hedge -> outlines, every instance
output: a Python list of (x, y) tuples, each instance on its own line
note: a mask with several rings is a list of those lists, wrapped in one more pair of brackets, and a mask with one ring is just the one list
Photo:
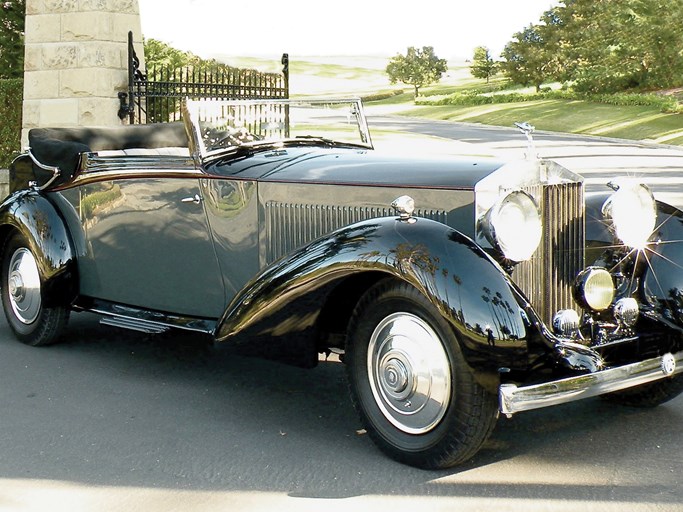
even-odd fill
[(405, 92), (401, 89), (390, 91), (377, 93), (369, 95), (363, 96), (362, 95), (361, 99), (364, 103), (367, 102), (379, 101), (387, 99), (403, 94)]
[(21, 144), (22, 113), (23, 91), (23, 79), (0, 79), (0, 168), (7, 168), (16, 155), (20, 152)]
[(558, 99), (575, 101), (577, 100), (621, 106), (654, 106), (664, 113), (683, 113), (683, 107), (674, 97), (649, 94), (620, 93), (616, 94), (584, 94), (568, 90), (558, 90), (556, 91), (546, 91), (534, 94), (514, 93), (508, 93), (485, 95), (474, 93), (456, 93), (436, 99), (419, 98), (415, 103), (419, 105), (446, 105), (469, 106), (535, 101), (540, 100), (554, 100)]

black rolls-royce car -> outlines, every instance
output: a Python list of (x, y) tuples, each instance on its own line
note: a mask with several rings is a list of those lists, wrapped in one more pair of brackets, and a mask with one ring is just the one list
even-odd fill
[(30, 148), (10, 166), (11, 194), (0, 206), (1, 287), (4, 312), (17, 339), (34, 346), (59, 341), (72, 311), (98, 312), (105, 324), (152, 333), (180, 329), (208, 334), (220, 342), (254, 343), (263, 354), (314, 367), (321, 353), (336, 352), (347, 366), (352, 400), (366, 429), (379, 448), (398, 461), (425, 468), (444, 468), (469, 460), (486, 440), (500, 416), (598, 395), (623, 404), (650, 407), (669, 400), (682, 392), (683, 329), (683, 213), (656, 200), (645, 184), (617, 179), (588, 194), (581, 177), (550, 161), (531, 158), (506, 163), (490, 158), (405, 157), (374, 151), (360, 100), (186, 101), (183, 123), (100, 128), (46, 128), (30, 130)]

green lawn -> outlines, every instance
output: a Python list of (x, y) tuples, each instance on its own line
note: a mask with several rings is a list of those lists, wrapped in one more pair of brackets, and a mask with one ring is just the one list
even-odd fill
[(539, 130), (585, 134), (639, 140), (648, 140), (662, 143), (683, 145), (683, 117), (679, 114), (662, 114), (657, 108), (640, 106), (615, 106), (584, 101), (542, 100), (528, 102), (487, 105), (470, 107), (454, 106), (416, 106), (406, 105), (406, 110), (397, 113), (432, 119), (479, 123), (500, 126), (512, 126), (517, 121), (528, 121)]

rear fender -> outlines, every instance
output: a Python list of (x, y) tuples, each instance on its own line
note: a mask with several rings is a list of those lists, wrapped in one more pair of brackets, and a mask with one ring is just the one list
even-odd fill
[[(305, 295), (315, 296), (320, 289), (332, 289), (328, 285), (365, 272), (376, 276), (378, 272), (408, 282), (423, 293), (457, 332), (472, 365), (480, 367), (526, 366), (527, 324), (520, 305), (520, 298), (502, 270), (486, 253), (469, 238), (441, 223), (421, 218), (408, 222), (388, 217), (367, 220), (341, 229), (317, 240), (266, 268), (235, 297), (218, 324), (216, 339), (225, 340), (260, 322), (265, 322)], [(324, 304), (318, 304), (318, 314)]]
[(69, 305), (76, 296), (78, 288), (77, 283), (76, 260), (70, 237), (63, 218), (49, 200), (36, 191), (30, 190), (23, 190), (8, 197), (0, 206), (0, 226), (2, 226), (2, 247), (13, 231), (18, 231), (26, 240), (36, 259), (42, 282), (42, 299), (46, 307)]

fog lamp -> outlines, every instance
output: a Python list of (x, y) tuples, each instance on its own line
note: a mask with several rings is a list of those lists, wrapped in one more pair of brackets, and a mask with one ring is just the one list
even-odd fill
[(608, 308), (612, 302), (615, 292), (612, 277), (608, 271), (600, 267), (588, 267), (579, 274), (576, 279), (574, 291), (575, 299), (584, 307), (596, 311), (602, 311)]
[(619, 325), (622, 325), (628, 327), (632, 327), (637, 321), (639, 314), (639, 306), (637, 302), (634, 298), (629, 297), (627, 298), (622, 298), (617, 301), (614, 306), (614, 316)]

